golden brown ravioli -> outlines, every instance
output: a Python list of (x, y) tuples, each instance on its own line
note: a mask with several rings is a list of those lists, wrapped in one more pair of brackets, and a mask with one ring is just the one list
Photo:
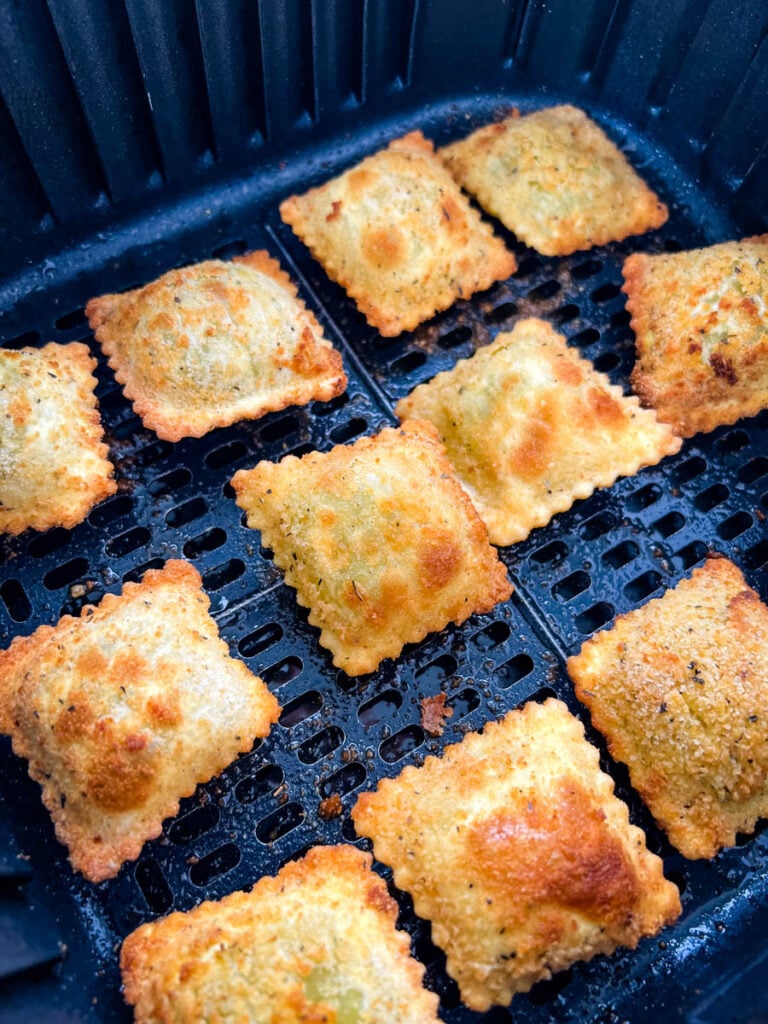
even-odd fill
[(458, 482), (430, 423), (414, 422), (324, 453), (314, 452), (299, 459), (290, 455), (277, 464), (262, 461), (252, 470), (237, 472), (232, 481), (239, 505), (247, 511), (249, 526), (262, 531), (263, 544), (273, 550), (275, 563), (284, 570), (287, 583), (296, 589), (299, 604), (310, 609), (309, 622), (322, 630), (319, 642), (333, 653), (334, 664), (353, 676), (373, 671), (385, 657), (396, 657), (406, 643), (417, 641), (452, 622), (460, 623), (476, 612), (486, 612), (512, 592), (505, 570), (488, 541), (486, 529)]
[(85, 345), (76, 342), (65, 345), (50, 343), (39, 349), (0, 350), (0, 532), (18, 534), (29, 528), (44, 530), (54, 527), (72, 528), (83, 520), (93, 506), (116, 491), (112, 465), (109, 460), (94, 392), (97, 382), (91, 373), (97, 364)]
[(516, 259), (472, 209), (436, 155), (431, 143), (419, 132), (412, 132), (338, 177), (302, 195), (289, 197), (281, 204), (280, 213), (323, 266), (329, 276), (343, 286), (369, 322), (385, 336), (395, 336), (418, 325), (460, 298), (466, 298), (516, 271)]
[(657, 255), (633, 254), (624, 263), (625, 290), (637, 347), (637, 362), (630, 380), (645, 405), (650, 406), (684, 438), (750, 416), (768, 406), (768, 234), (686, 252)]
[(125, 940), (121, 954), (125, 999), (135, 1007), (136, 1024), (197, 1024), (201, 1021), (249, 1021), (270, 1024), (424, 1024), (437, 1021), (438, 997), (421, 986), (424, 968), (409, 956), (409, 937), (395, 928), (397, 908), (381, 878), (371, 871), (371, 857), (350, 846), (313, 847), (301, 860), (290, 862), (274, 877), (261, 877), (250, 893), (236, 892), (217, 902), (205, 902), (186, 913), (178, 913), (140, 927)]
[(526, 244), (546, 255), (564, 255), (660, 227), (667, 221), (668, 210), (636, 174), (622, 154), (598, 126), (579, 109), (566, 105), (543, 109), (522, 117), (518, 113), (502, 122), (483, 127), (466, 138), (438, 151), (457, 181), (478, 199), (481, 205)]
[(734, 564), (724, 559), (711, 559), (662, 597), (616, 620), (614, 627), (591, 638), (567, 664), (579, 698), (590, 710), (595, 726), (606, 736), (612, 755), (628, 765), (632, 782), (671, 841), (688, 858), (708, 858), (735, 841), (738, 832), (752, 832), (758, 819), (768, 815), (768, 611)]
[(494, 1004), (508, 1005), (512, 996), (574, 963), (623, 945), (632, 947), (676, 918), (681, 910), (677, 888), (664, 879), (661, 860), (647, 850), (643, 833), (629, 823), (627, 807), (613, 794), (613, 781), (599, 769), (599, 752), (585, 740), (583, 728), (562, 703), (551, 699), (542, 704), (531, 703), (446, 749), (442, 758), (428, 757), (421, 768), (407, 767), (398, 778), (382, 780), (376, 792), (361, 795), (351, 814), (359, 833), (372, 839), (376, 857), (393, 868), (395, 883), (413, 896), (416, 913), (432, 922), (432, 939), (447, 952), (447, 972), (458, 982), (462, 999), (473, 1010), (484, 1011)]
[(169, 561), (162, 570), (149, 570), (140, 584), (126, 583), (122, 596), (106, 595), (97, 608), (86, 607), (79, 618), (64, 616), (55, 627), (41, 626), (30, 637), (17, 637), (0, 656), (0, 731), (11, 734), (14, 752), (29, 761), (29, 773), (42, 787), (43, 802), (51, 813), (59, 840), (68, 847), (71, 865), (95, 883), (115, 875), (124, 861), (137, 857), (145, 841), (160, 834), (163, 820), (177, 811), (180, 801), (268, 733), (280, 710), (265, 685), (240, 662), (231, 658), (207, 610), (209, 605), (198, 571), (183, 561)]
[(630, 475), (680, 449), (681, 441), (649, 411), (641, 409), (636, 397), (627, 398), (544, 321), (529, 318), (516, 324), (512, 332), (499, 335), (493, 343), (419, 387), (398, 403), (395, 411), (401, 420), (426, 419), (435, 425), (458, 477), (487, 525), (492, 543), (506, 545), (524, 539), (532, 528), (545, 525), (555, 513), (568, 509), (576, 499), (588, 497), (596, 487), (610, 486), (619, 476)]
[(331, 399), (345, 390), (346, 380), (340, 355), (324, 337), (319, 323), (298, 297), (296, 286), (266, 251), (256, 251), (227, 262), (211, 260), (169, 272), (141, 289), (92, 299), (86, 306), (89, 322), (129, 400), (145, 425), (167, 440), (176, 441), (186, 436), (200, 437), (212, 429), (310, 401)]

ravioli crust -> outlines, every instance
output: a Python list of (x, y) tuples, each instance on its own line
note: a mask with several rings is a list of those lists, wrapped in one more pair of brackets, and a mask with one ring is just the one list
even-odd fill
[(657, 255), (633, 254), (623, 263), (624, 289), (637, 344), (637, 362), (630, 381), (645, 405), (653, 407), (683, 438), (732, 423), (768, 407), (768, 234), (685, 252)]
[(682, 441), (651, 412), (640, 408), (637, 397), (626, 397), (545, 322), (529, 318), (516, 324), (512, 332), (500, 334), (493, 343), (417, 388), (397, 404), (395, 411), (401, 420), (426, 419), (435, 425), (456, 473), (487, 526), (492, 543), (506, 545), (525, 539), (533, 528), (545, 525), (553, 516), (594, 491), (680, 450)]
[(411, 132), (331, 181), (302, 195), (289, 197), (280, 206), (281, 216), (307, 246), (329, 276), (346, 290), (368, 322), (388, 338), (412, 329), (461, 298), (466, 298), (511, 275), (518, 268), (514, 256), (468, 203), (434, 151), (433, 145), (419, 132)]
[(89, 322), (129, 400), (145, 425), (166, 440), (177, 441), (186, 436), (200, 437), (212, 429), (315, 400), (328, 400), (345, 391), (347, 381), (340, 355), (325, 338), (315, 316), (304, 306), (291, 279), (266, 251), (256, 251), (228, 261), (211, 260), (168, 272), (144, 287), (121, 294), (109, 294), (91, 300), (85, 307)]
[(371, 857), (350, 846), (313, 847), (301, 860), (290, 862), (274, 877), (261, 877), (250, 893), (236, 892), (217, 902), (205, 902), (186, 913), (177, 913), (140, 927), (125, 940), (121, 953), (125, 1000), (134, 1006), (136, 1024), (159, 1024), (170, 1020), (183, 1024), (212, 1020), (321, 1024), (426, 1024), (437, 1021), (438, 996), (422, 987), (424, 968), (409, 955), (409, 937), (395, 927), (397, 908), (382, 879), (371, 871)]
[(0, 350), (0, 532), (16, 535), (29, 528), (41, 531), (56, 527), (70, 529), (83, 521), (92, 507), (116, 491), (112, 465), (109, 461), (95, 394), (96, 381), (92, 373), (97, 363), (84, 344), (74, 342), (66, 345), (50, 343), (39, 349)]
[(677, 917), (681, 910), (677, 888), (664, 879), (662, 861), (647, 850), (643, 833), (629, 822), (627, 807), (613, 794), (613, 781), (599, 769), (599, 752), (585, 740), (583, 728), (560, 701), (550, 699), (541, 704), (531, 703), (446, 749), (442, 758), (428, 757), (421, 768), (407, 767), (398, 778), (382, 780), (376, 792), (361, 795), (351, 814), (358, 832), (372, 839), (376, 858), (393, 867), (395, 883), (413, 896), (416, 913), (432, 921), (432, 938), (447, 953), (447, 971), (459, 984), (462, 1000), (472, 1009), (483, 1012), (493, 1005), (508, 1005), (512, 996), (574, 963), (623, 945), (634, 948), (642, 937), (653, 935)]
[(579, 698), (590, 710), (595, 727), (606, 736), (612, 756), (628, 765), (632, 783), (676, 848), (687, 858), (708, 858), (735, 841), (738, 832), (752, 832), (759, 818), (768, 816), (768, 609), (746, 583), (740, 570), (727, 559), (710, 559), (689, 578), (634, 612), (618, 617), (613, 627), (590, 638), (567, 664)]
[(637, 175), (619, 149), (581, 109), (566, 105), (543, 109), (521, 117), (518, 113), (501, 122), (483, 127), (466, 138), (438, 151), (456, 180), (525, 244), (548, 256), (565, 255), (661, 227), (668, 218), (667, 208)]
[(298, 604), (310, 609), (309, 623), (321, 629), (320, 644), (333, 652), (333, 663), (351, 676), (374, 671), (384, 657), (397, 657), (406, 643), (420, 641), (426, 634), (490, 609), (512, 593), (505, 569), (488, 540), (486, 529), (458, 482), (430, 423), (414, 422), (324, 453), (313, 452), (300, 459), (289, 455), (279, 463), (261, 462), (254, 469), (237, 471), (232, 481), (238, 503), (247, 513), (249, 526), (262, 532), (263, 544), (274, 551), (274, 561), (285, 573), (286, 582), (296, 589)]
[(68, 847), (71, 866), (95, 883), (115, 875), (123, 862), (137, 857), (145, 841), (160, 835), (163, 820), (177, 811), (180, 801), (268, 733), (280, 710), (275, 699), (243, 663), (231, 658), (208, 611), (209, 603), (196, 568), (174, 559), (161, 570), (149, 570), (140, 584), (126, 583), (122, 596), (106, 595), (97, 608), (86, 607), (79, 618), (64, 616), (55, 627), (41, 626), (30, 637), (17, 637), (0, 656), (0, 731), (11, 734), (14, 752), (29, 761), (29, 773), (42, 787), (42, 800), (52, 816), (58, 839)]

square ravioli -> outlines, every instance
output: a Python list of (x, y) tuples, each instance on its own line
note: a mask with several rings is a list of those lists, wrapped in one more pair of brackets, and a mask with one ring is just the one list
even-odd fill
[(250, 750), (256, 738), (265, 736), (280, 712), (276, 701), (261, 680), (231, 656), (210, 615), (199, 572), (187, 563), (176, 560), (159, 570), (148, 571), (140, 584), (126, 583), (122, 596), (106, 595), (97, 607), (85, 606), (79, 618), (64, 616), (55, 627), (41, 626), (29, 637), (17, 637), (0, 656), (0, 731), (11, 734), (14, 752), (29, 762), (29, 775), (41, 785), (43, 802), (52, 815), (58, 839), (68, 847), (71, 866), (96, 883), (115, 875), (124, 861), (137, 858), (145, 841), (160, 834), (164, 819), (176, 813), (181, 799), (224, 769), (240, 753)]
[(613, 794), (613, 781), (599, 769), (599, 752), (585, 740), (583, 728), (560, 701), (549, 699), (544, 704), (531, 703), (446, 749), (442, 758), (428, 757), (421, 768), (407, 767), (398, 778), (382, 780), (376, 792), (363, 794), (351, 813), (358, 832), (372, 839), (376, 858), (392, 867), (396, 885), (412, 894), (416, 913), (432, 922), (432, 939), (447, 953), (447, 971), (458, 983), (463, 1001), (473, 1010), (484, 1011), (493, 1005), (508, 1005), (512, 996), (574, 963), (623, 946), (634, 948), (642, 937), (654, 935), (681, 912), (678, 889), (664, 878), (661, 860), (646, 849), (644, 833), (630, 824), (626, 806)]
[(565, 255), (658, 228), (666, 222), (669, 211), (639, 177), (616, 146), (582, 110), (566, 105), (543, 109), (521, 117), (518, 113), (502, 122), (485, 126), (466, 138), (438, 151), (456, 180), (525, 244), (548, 256)]
[(95, 394), (96, 381), (92, 373), (97, 363), (85, 345), (75, 342), (66, 345), (51, 343), (39, 349), (0, 350), (0, 532), (18, 534), (29, 528), (42, 531), (55, 527), (72, 528), (83, 521), (93, 506), (116, 491), (112, 465), (109, 461)]
[(632, 375), (632, 385), (645, 405), (655, 408), (660, 418), (670, 423), (679, 435), (688, 437), (757, 413), (768, 406), (768, 234), (691, 251), (656, 255), (634, 254), (624, 262), (625, 291), (637, 348), (637, 362)]
[(487, 612), (512, 593), (506, 571), (488, 540), (486, 528), (458, 482), (430, 423), (414, 422), (324, 453), (314, 452), (299, 458), (288, 456), (279, 463), (261, 462), (252, 470), (240, 470), (232, 480), (238, 503), (248, 514), (248, 525), (262, 532), (263, 544), (274, 551), (274, 561), (285, 573), (286, 582), (296, 589), (298, 603), (310, 610), (309, 623), (321, 629), (320, 644), (332, 651), (334, 664), (352, 676), (374, 671), (384, 657), (396, 658), (406, 643), (414, 643), (452, 622), (460, 624), (475, 612)]
[(121, 294), (108, 294), (91, 300), (85, 307), (89, 322), (129, 400), (145, 425), (167, 440), (177, 441), (186, 436), (199, 437), (216, 428), (315, 400), (328, 400), (343, 392), (347, 383), (340, 355), (325, 337), (313, 313), (305, 307), (289, 277), (266, 251), (256, 251), (227, 261), (211, 260), (170, 271), (146, 286)]
[(328, 275), (345, 289), (368, 321), (384, 336), (396, 336), (449, 307), (457, 298), (467, 298), (515, 272), (516, 260), (463, 196), (437, 156), (431, 143), (419, 132), (412, 132), (334, 179), (300, 196), (291, 196), (281, 204), (280, 213), (323, 266)]
[(136, 1024), (157, 1024), (171, 1020), (184, 1024), (206, 1021), (301, 1022), (328, 1022), (364, 1024), (426, 1024), (437, 1021), (438, 997), (422, 987), (424, 968), (409, 955), (409, 936), (396, 928), (397, 908), (382, 879), (371, 870), (371, 857), (350, 846), (312, 847), (303, 859), (287, 863), (275, 877), (262, 877), (249, 893), (236, 892), (217, 902), (205, 902), (185, 914), (179, 912), (142, 926), (124, 940), (121, 957), (125, 999), (135, 1007)]
[(768, 816), (768, 609), (745, 581), (739, 569), (727, 559), (710, 559), (674, 588), (639, 609), (618, 618), (612, 628), (594, 635), (567, 664), (579, 698), (589, 708), (595, 727), (606, 736), (611, 754), (629, 767), (631, 781), (674, 846), (687, 858), (708, 858), (736, 840), (737, 832), (752, 832), (759, 818)]
[(500, 334), (493, 343), (417, 388), (394, 409), (401, 420), (426, 419), (435, 425), (458, 477), (487, 526), (492, 543), (507, 545), (524, 539), (534, 527), (544, 526), (555, 513), (568, 509), (576, 499), (588, 497), (597, 487), (608, 487), (620, 476), (630, 475), (680, 449), (681, 441), (651, 412), (641, 409), (637, 397), (626, 397), (545, 322), (529, 318), (518, 323), (512, 332)]

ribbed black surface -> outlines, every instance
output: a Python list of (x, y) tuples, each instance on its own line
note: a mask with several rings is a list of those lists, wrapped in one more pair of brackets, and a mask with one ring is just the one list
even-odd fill
[[(190, 798), (157, 839), (114, 880), (95, 888), (72, 874), (24, 766), (0, 740), (0, 834), (14, 837), (0, 852), (0, 920), (6, 940), (18, 936), (0, 979), (0, 1021), (128, 1021), (119, 993), (116, 945), (139, 922), (251, 884), (314, 842), (356, 841), (347, 816), (359, 792), (529, 699), (556, 692), (579, 714), (562, 662), (591, 632), (672, 585), (713, 549), (729, 555), (768, 599), (768, 414), (687, 441), (679, 455), (584, 501), (502, 555), (518, 588), (510, 602), (458, 629), (447, 629), (358, 681), (337, 673), (254, 532), (246, 528), (227, 483), (235, 471), (256, 461), (344, 443), (391, 422), (396, 399), (528, 315), (548, 318), (611, 379), (626, 386), (634, 350), (620, 286), (620, 262), (631, 249), (674, 250), (765, 228), (765, 10), (751, 3), (734, 18), (731, 4), (584, 2), (506, 3), (478, 0), (471, 9), (433, 0), (232, 3), (81, 0), (20, 4), (0, 0), (0, 215), (23, 242), (3, 248), (8, 277), (0, 285), (0, 341), (12, 345), (91, 338), (81, 308), (90, 295), (143, 283), (173, 265), (263, 246), (279, 257), (343, 354), (351, 385), (346, 396), (172, 445), (144, 430), (100, 357), (98, 395), (121, 490), (76, 528), (4, 539), (0, 545), (0, 645), (82, 607), (174, 556), (197, 564), (230, 649), (271, 684), (284, 710), (270, 737)], [(521, 267), (517, 275), (399, 339), (380, 339), (277, 217), (278, 199), (320, 181), (412, 127), (443, 143), (515, 104), (538, 106), (557, 97), (583, 103), (597, 115), (671, 207), (670, 224), (651, 236), (558, 260), (540, 257), (513, 242)], [(626, 782), (626, 773), (604, 755), (604, 764), (683, 892), (684, 917), (659, 939), (573, 969), (484, 1017), (464, 1011), (428, 933), (401, 894), (402, 918), (451, 1024), (508, 1021), (742, 1021), (766, 1011), (760, 958), (768, 943), (768, 836), (762, 832), (707, 863), (689, 863), (671, 850)], [(419, 701), (443, 689), (455, 711), (441, 740), (429, 739), (421, 727)], [(343, 816), (327, 823), (317, 814), (322, 798), (340, 793)], [(80, 232), (84, 244), (61, 249)]]

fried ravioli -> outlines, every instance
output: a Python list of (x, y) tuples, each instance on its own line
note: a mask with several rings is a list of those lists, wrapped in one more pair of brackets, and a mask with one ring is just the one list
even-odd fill
[(524, 539), (534, 527), (544, 526), (555, 513), (568, 509), (576, 499), (588, 497), (596, 487), (608, 487), (620, 476), (630, 475), (680, 449), (681, 441), (652, 413), (639, 407), (638, 398), (625, 396), (540, 319), (521, 320), (511, 333), (500, 334), (493, 343), (417, 388), (395, 407), (400, 420), (427, 419), (435, 425), (458, 477), (487, 526), (492, 543), (507, 545)]
[(186, 913), (178, 913), (140, 927), (124, 941), (121, 954), (125, 999), (135, 1007), (136, 1024), (157, 1024), (172, 1020), (184, 1024), (213, 1020), (321, 1024), (426, 1024), (437, 1021), (438, 997), (422, 987), (423, 966), (409, 956), (409, 936), (395, 928), (397, 908), (382, 879), (371, 871), (371, 857), (350, 846), (314, 847), (302, 859), (286, 864), (275, 877), (261, 877), (250, 893), (236, 892), (217, 902), (205, 902)]
[(768, 609), (746, 584), (740, 570), (726, 559), (711, 559), (665, 595), (616, 620), (614, 627), (594, 635), (567, 664), (579, 698), (589, 708), (594, 725), (606, 736), (612, 756), (628, 765), (632, 782), (676, 848), (687, 858), (708, 858), (735, 842), (737, 833), (753, 831), (758, 818), (768, 816)]
[(625, 290), (637, 347), (637, 362), (630, 381), (645, 405), (650, 406), (684, 438), (731, 423), (768, 407), (768, 234), (691, 251), (657, 255), (633, 254), (624, 263)]
[(109, 460), (94, 392), (97, 382), (91, 373), (97, 364), (85, 345), (76, 342), (65, 345), (50, 343), (39, 349), (0, 350), (0, 532), (18, 534), (29, 528), (42, 531), (55, 527), (72, 528), (83, 521), (93, 506), (116, 491), (112, 465)]
[(487, 612), (512, 592), (505, 570), (489, 543), (485, 527), (458, 482), (430, 423), (414, 422), (324, 453), (314, 452), (299, 459), (289, 455), (279, 463), (261, 462), (252, 470), (240, 470), (231, 480), (239, 504), (247, 513), (249, 526), (262, 531), (262, 543), (273, 550), (275, 563), (284, 570), (287, 583), (296, 589), (298, 604), (310, 609), (309, 623), (321, 628), (320, 643), (333, 653), (334, 664), (351, 676), (372, 672), (385, 657), (396, 658), (406, 643), (416, 642), (451, 622), (462, 623), (474, 612)]
[(565, 255), (645, 232), (665, 224), (668, 216), (667, 208), (642, 181), (613, 142), (583, 111), (568, 105), (543, 109), (522, 117), (518, 115), (480, 129), (468, 137), (438, 151), (456, 180), (525, 244), (548, 256)]
[(407, 767), (398, 778), (382, 780), (376, 792), (363, 794), (351, 813), (358, 833), (373, 839), (375, 857), (393, 868), (395, 884), (413, 896), (416, 913), (432, 922), (432, 939), (447, 952), (447, 972), (458, 982), (462, 999), (471, 1009), (483, 1012), (493, 1005), (508, 1005), (513, 995), (577, 961), (613, 951), (619, 944), (634, 948), (642, 937), (653, 935), (681, 913), (677, 887), (664, 879), (661, 860), (647, 850), (643, 833), (629, 822), (627, 807), (613, 794), (613, 781), (599, 769), (599, 752), (585, 740), (582, 726), (559, 701), (551, 699), (542, 704), (531, 703), (446, 749), (442, 758), (428, 757), (421, 768)]
[(14, 752), (29, 761), (29, 773), (42, 787), (42, 799), (53, 818), (58, 839), (68, 847), (71, 865), (95, 883), (115, 875), (124, 861), (137, 857), (145, 841), (160, 834), (163, 820), (177, 811), (180, 799), (225, 768), (240, 753), (250, 750), (256, 738), (265, 736), (280, 712), (275, 699), (243, 663), (231, 658), (209, 612), (198, 571), (184, 561), (169, 561), (162, 570), (149, 570), (140, 584), (126, 583), (122, 596), (106, 595), (97, 608), (86, 607), (79, 618), (64, 616), (55, 627), (43, 626), (29, 637), (17, 637), (0, 656), (0, 731), (11, 734)]
[(267, 251), (255, 251), (227, 262), (211, 260), (168, 272), (155, 281), (137, 290), (94, 298), (85, 307), (89, 322), (127, 396), (145, 425), (167, 440), (177, 441), (186, 436), (199, 437), (216, 428), (310, 401), (330, 399), (345, 391), (346, 379), (340, 355), (324, 337), (319, 323), (298, 296), (296, 287)]
[(412, 132), (338, 177), (300, 196), (291, 196), (281, 204), (280, 214), (323, 266), (327, 274), (347, 291), (367, 320), (385, 336), (398, 336), (450, 306), (458, 298), (466, 298), (515, 272), (517, 261), (468, 203), (422, 133)]

